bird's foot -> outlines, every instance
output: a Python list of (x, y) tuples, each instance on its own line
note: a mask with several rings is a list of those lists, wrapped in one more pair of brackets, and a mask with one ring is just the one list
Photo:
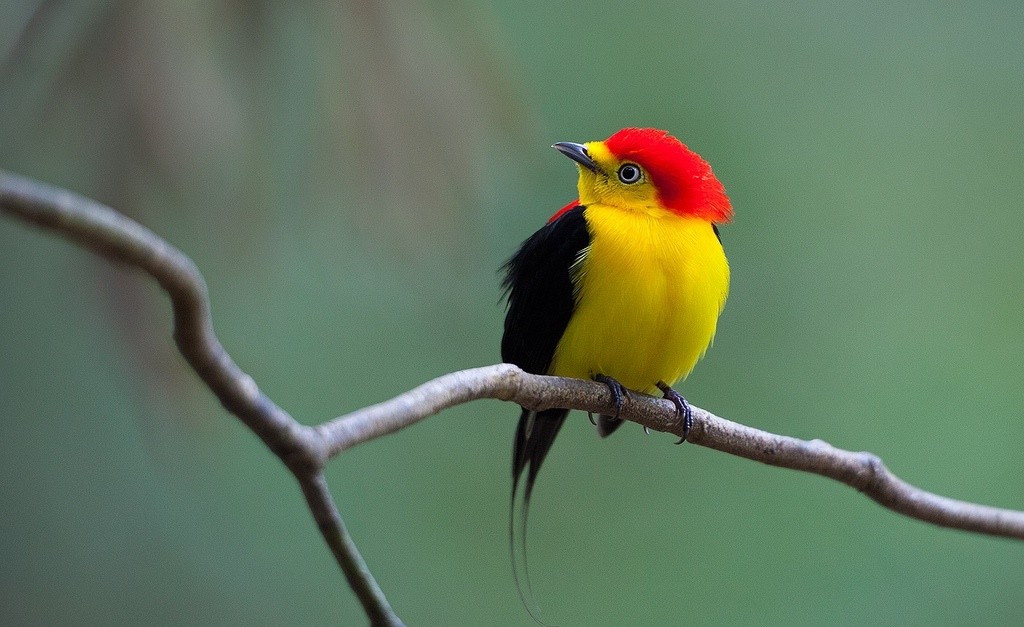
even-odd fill
[(681, 438), (676, 444), (681, 444), (686, 441), (689, 433), (693, 425), (693, 420), (691, 407), (684, 397), (668, 385), (662, 381), (658, 381), (656, 385), (663, 393), (663, 398), (672, 402), (675, 406), (677, 415), (683, 423), (683, 433)]
[(594, 380), (603, 384), (608, 388), (611, 394), (616, 410), (614, 417), (615, 420), (619, 420), (622, 408), (624, 404), (627, 394), (627, 390), (623, 385), (613, 378), (602, 374), (598, 374), (594, 376)]

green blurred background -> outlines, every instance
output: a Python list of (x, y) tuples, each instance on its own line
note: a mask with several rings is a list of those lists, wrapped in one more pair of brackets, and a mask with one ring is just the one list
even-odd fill
[[(192, 256), (209, 280), (216, 327), (225, 346), (275, 401), (309, 424), (379, 401), (445, 372), (497, 362), (502, 318), (496, 270), (516, 245), (574, 195), (574, 167), (548, 147), (553, 141), (599, 139), (628, 124), (668, 128), (709, 160), (733, 199), (737, 220), (722, 231), (735, 279), (714, 347), (682, 389), (692, 402), (755, 427), (880, 454), (895, 472), (928, 490), (990, 504), (1024, 509), (1024, 325), (1024, 34), (1022, 3), (761, 2), (640, 4), (543, 2), (158, 3), (81, 0), (0, 3), (0, 166), (93, 196), (138, 219)], [(0, 234), (0, 623), (359, 624), (365, 621), (284, 468), (216, 402), (173, 350), (166, 299), (148, 280), (5, 218)], [(544, 619), (559, 625), (665, 623), (1019, 623), (1024, 621), (1024, 544), (935, 528), (897, 515), (826, 479), (763, 466), (629, 427), (604, 442), (577, 412), (545, 465), (531, 515), (531, 572)], [(532, 624), (514, 593), (506, 537), (510, 445), (517, 408), (489, 400), (464, 406), (341, 456), (328, 473), (349, 528), (396, 610), (411, 624)]]

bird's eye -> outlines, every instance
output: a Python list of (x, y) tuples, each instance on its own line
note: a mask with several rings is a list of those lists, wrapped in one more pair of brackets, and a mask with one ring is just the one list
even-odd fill
[(642, 179), (642, 172), (639, 166), (631, 163), (627, 163), (620, 166), (617, 173), (620, 181), (627, 185), (636, 183)]

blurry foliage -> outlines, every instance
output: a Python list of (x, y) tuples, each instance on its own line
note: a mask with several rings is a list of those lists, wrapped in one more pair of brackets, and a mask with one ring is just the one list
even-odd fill
[[(0, 2), (0, 166), (82, 192), (130, 214), (192, 255), (209, 280), (217, 328), (228, 349), (276, 401), (309, 424), (382, 399), (440, 373), (496, 361), (501, 319), (495, 270), (519, 242), (573, 195), (573, 168), (546, 146), (557, 140), (593, 140), (631, 123), (669, 128), (711, 161), (737, 207), (737, 222), (722, 230), (735, 277), (716, 345), (683, 388), (689, 399), (722, 415), (771, 430), (876, 451), (905, 478), (943, 494), (1019, 508), (1024, 365), (1024, 221), (1020, 208), (1024, 190), (1024, 10), (1019, 3), (747, 2), (720, 4), (337, 2)], [(0, 220), (0, 397), (7, 432), (0, 442), (0, 619), (5, 623), (359, 623), (363, 620), (284, 471), (218, 406), (172, 350), (166, 304), (156, 288), (60, 241)], [(545, 467), (531, 518), (531, 567), (545, 618), (558, 624), (693, 622), (1010, 623), (1023, 620), (1021, 546), (903, 521), (841, 487), (631, 431), (602, 442), (577, 414)], [(346, 454), (329, 469), (343, 514), (395, 608), (412, 624), (531, 624), (513, 592), (505, 536), (509, 444), (516, 411), (500, 403), (477, 403)]]

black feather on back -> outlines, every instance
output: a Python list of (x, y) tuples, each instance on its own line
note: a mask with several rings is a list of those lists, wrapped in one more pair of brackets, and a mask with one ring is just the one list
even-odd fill
[[(556, 348), (569, 322), (575, 307), (572, 267), (590, 244), (590, 237), (582, 206), (577, 206), (543, 227), (524, 242), (504, 267), (506, 275), (502, 283), (507, 295), (508, 307), (501, 347), (502, 361), (517, 365), (528, 373), (547, 374)], [(510, 541), (514, 572), (521, 599), (531, 614), (529, 577), (525, 567), (525, 534), (530, 496), (540, 468), (569, 412), (558, 408), (535, 412), (524, 408), (518, 424), (514, 442), (512, 464), (513, 485), (511, 494)], [(528, 466), (528, 470), (524, 491), (521, 534), (527, 589), (526, 597), (519, 582), (515, 554), (515, 501), (520, 478)]]
[(506, 275), (502, 283), (508, 297), (508, 306), (501, 348), (502, 359), (534, 374), (546, 374), (556, 347), (567, 326), (574, 308), (573, 285), (570, 269), (591, 241), (582, 206), (578, 206), (540, 229), (524, 242), (504, 267)]

